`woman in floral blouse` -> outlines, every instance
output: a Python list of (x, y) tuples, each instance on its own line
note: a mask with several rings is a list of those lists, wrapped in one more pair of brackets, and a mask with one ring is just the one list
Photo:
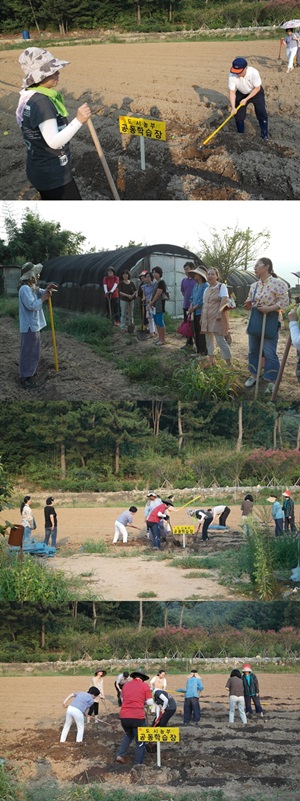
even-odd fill
[[(252, 285), (244, 305), (247, 310), (251, 310), (254, 306), (262, 315), (274, 312), (278, 315), (280, 310), (285, 310), (289, 304), (288, 288), (286, 282), (276, 276), (273, 270), (273, 265), (271, 260), (267, 258), (260, 258), (255, 266), (255, 273), (259, 281)], [(278, 340), (279, 322), (277, 322), (275, 333), (271, 336), (265, 336), (263, 348), (264, 364), (264, 378), (267, 383), (266, 392), (272, 392), (279, 370), (280, 365), (276, 350)], [(261, 338), (260, 334), (253, 334), (248, 331), (249, 343), (248, 364), (250, 375), (245, 384), (246, 387), (252, 387), (256, 382), (260, 344)]]

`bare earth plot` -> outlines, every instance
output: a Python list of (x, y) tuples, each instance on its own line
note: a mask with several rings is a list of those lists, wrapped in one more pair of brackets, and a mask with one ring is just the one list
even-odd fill
[[(172, 566), (168, 563), (175, 558), (189, 555), (195, 542), (191, 536), (186, 539), (188, 547), (183, 551), (182, 544), (182, 536), (177, 538), (180, 544), (176, 546), (168, 546), (164, 551), (169, 557), (160, 561), (156, 556), (157, 552), (149, 553), (149, 546), (145, 533), (143, 509), (139, 508), (133, 523), (141, 528), (141, 533), (131, 529), (127, 546), (120, 542), (113, 547), (114, 522), (116, 517), (130, 505), (125, 503), (121, 508), (62, 508), (56, 503), (58, 515), (58, 544), (60, 549), (57, 555), (47, 562), (49, 568), (63, 570), (70, 579), (81, 577), (81, 591), (84, 597), (102, 598), (107, 601), (114, 600), (118, 601), (137, 600), (140, 594), (152, 592), (155, 599), (162, 601), (196, 599), (239, 600), (238, 594), (232, 592), (229, 588), (218, 583), (218, 571), (213, 569), (197, 570), (193, 577), (188, 576), (193, 570)], [(232, 506), (228, 521), (229, 531), (210, 531), (207, 545), (200, 542), (197, 555), (205, 557), (228, 550), (240, 545), (244, 538), (239, 525), (241, 513), (239, 506)], [(106, 543), (109, 547), (109, 555), (81, 552), (80, 547), (87, 540)], [(43, 509), (34, 509), (34, 498), (33, 506), (37, 527), (36, 540), (43, 540), (44, 536)], [(191, 524), (190, 520), (185, 509), (172, 514), (172, 526)], [(19, 522), (19, 510), (8, 510), (0, 515), (0, 522), (9, 516), (10, 522)], [(296, 506), (295, 513), (298, 520), (300, 508)], [(134, 555), (130, 555), (134, 548)]]
[[(286, 62), (278, 59), (278, 40), (272, 41), (177, 43), (172, 42), (99, 45), (51, 48), (57, 56), (72, 62), (63, 72), (59, 83), (71, 118), (79, 105), (88, 100), (94, 111), (94, 123), (121, 198), (128, 200), (184, 200), (207, 199), (223, 200), (300, 199), (299, 93), (300, 69), (295, 69), (292, 74), (286, 75)], [(18, 62), (19, 51), (0, 52), (0, 88), (2, 171), (0, 193), (3, 200), (32, 199), (39, 197), (27, 181), (25, 170), (25, 150), (14, 117), (21, 81), (21, 72)], [(248, 112), (246, 134), (237, 136), (233, 120), (202, 150), (198, 147), (228, 115), (228, 74), (232, 59), (242, 54), (251, 65), (259, 69), (266, 95), (270, 126), (270, 140), (262, 143), (257, 122), (252, 111)], [(73, 161), (76, 176), (83, 199), (111, 199), (111, 193), (88, 131), (85, 125), (72, 142)], [(118, 119), (120, 115), (152, 117), (167, 122), (167, 142), (146, 141), (146, 172), (141, 172), (139, 137), (120, 136)]]
[[(108, 361), (92, 351), (91, 347), (66, 334), (57, 332), (57, 343), (59, 371), (55, 373), (51, 333), (48, 328), (41, 332), (42, 355), (37, 378), (37, 388), (29, 394), (35, 400), (66, 400), (70, 401), (121, 400), (148, 400), (157, 397), (172, 399), (172, 394), (167, 386), (155, 391), (150, 389), (143, 383), (133, 383), (116, 367), (113, 361)], [(20, 386), (18, 375), (19, 351), (19, 333), (16, 323), (9, 317), (0, 319), (1, 336), (0, 341), (1, 379), (0, 400), (28, 400), (28, 393)], [(242, 376), (240, 391), (242, 397), (253, 399), (254, 390), (245, 390), (243, 385), (248, 373), (247, 367), (248, 339), (246, 332), (247, 317), (236, 318), (232, 317), (231, 323), (233, 366)], [(124, 359), (124, 352), (142, 360), (152, 355), (158, 355), (152, 340), (140, 341), (137, 335), (122, 334), (115, 328), (112, 333), (115, 355)], [(295, 376), (296, 364), (296, 349), (291, 347), (279, 391), (277, 400), (294, 401), (299, 400), (299, 385)], [(182, 350), (183, 339), (178, 334), (167, 334), (166, 348), (158, 349), (162, 370), (169, 365), (170, 356), (175, 356), (174, 368), (180, 367), (189, 363), (188, 355)], [(285, 328), (279, 335), (278, 353), (280, 360), (284, 352), (288, 332)], [(180, 391), (180, 399), (185, 401), (183, 385)], [(264, 382), (262, 382), (262, 394), (264, 391)]]
[(179, 744), (162, 744), (162, 769), (156, 768), (156, 749), (147, 752), (140, 774), (131, 773), (134, 751), (130, 751), (125, 766), (114, 762), (122, 736), (112, 676), (105, 679), (106, 709), (100, 708), (102, 723), (86, 726), (83, 745), (76, 745), (73, 728), (66, 745), (60, 745), (59, 739), (64, 717), (62, 702), (69, 693), (87, 689), (91, 677), (43, 677), (1, 678), (0, 694), (2, 726), (1, 739), (1, 757), (7, 760), (8, 766), (16, 766), (22, 779), (32, 788), (38, 784), (58, 786), (69, 781), (84, 785), (93, 781), (105, 786), (127, 789), (137, 784), (147, 788), (155, 786), (164, 787), (173, 794), (195, 789), (195, 798), (200, 789), (222, 789), (228, 801), (239, 801), (247, 798), (275, 799), (281, 794), (288, 801), (298, 800), (299, 774), (298, 748), (299, 732), (298, 675), (280, 673), (259, 675), (262, 704), (266, 717), (252, 720), (243, 728), (237, 716), (233, 727), (228, 726), (228, 701), (224, 687), (228, 676), (224, 674), (211, 674), (203, 676), (204, 692), (201, 699), (202, 715), (199, 727), (182, 728), (182, 696), (175, 691), (185, 686), (186, 675), (168, 676), (168, 689), (177, 699), (177, 711), (170, 724), (180, 727), (181, 740)]

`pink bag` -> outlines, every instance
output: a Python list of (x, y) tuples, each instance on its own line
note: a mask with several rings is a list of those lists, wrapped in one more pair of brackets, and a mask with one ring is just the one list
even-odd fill
[(194, 332), (193, 327), (193, 325), (190, 319), (189, 317), (187, 320), (182, 322), (179, 326), (176, 332), (180, 334), (184, 337), (189, 338), (193, 337)]

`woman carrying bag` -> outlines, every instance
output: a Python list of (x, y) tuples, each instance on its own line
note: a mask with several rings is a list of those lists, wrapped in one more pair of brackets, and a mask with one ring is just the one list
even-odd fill
[(247, 330), (249, 341), (248, 366), (250, 374), (244, 385), (248, 388), (254, 386), (256, 382), (263, 321), (263, 315), (266, 315), (266, 322), (263, 347), (264, 365), (264, 378), (267, 383), (266, 392), (273, 392), (274, 386), (279, 370), (280, 365), (276, 350), (278, 341), (279, 323), (279, 310), (285, 310), (289, 304), (288, 288), (286, 283), (274, 274), (272, 261), (267, 258), (260, 258), (255, 266), (255, 271), (258, 281), (251, 286), (248, 296), (243, 307), (251, 311), (248, 323)]

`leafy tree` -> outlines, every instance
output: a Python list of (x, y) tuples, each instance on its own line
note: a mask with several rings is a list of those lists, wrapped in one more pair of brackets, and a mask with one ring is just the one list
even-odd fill
[(258, 233), (254, 233), (249, 227), (245, 230), (239, 229), (237, 225), (234, 229), (227, 227), (222, 230), (216, 228), (210, 229), (210, 243), (204, 238), (199, 238), (200, 251), (199, 255), (208, 268), (215, 267), (219, 270), (222, 281), (226, 281), (233, 270), (248, 270), (253, 264), (264, 249), (266, 248), (270, 241), (270, 232), (265, 229)]
[(5, 227), (8, 240), (7, 244), (0, 240), (0, 257), (4, 265), (19, 264), (28, 261), (36, 263), (46, 261), (57, 256), (78, 254), (82, 252), (86, 238), (83, 234), (61, 229), (60, 223), (44, 221), (35, 213), (27, 209), (20, 224), (9, 211), (5, 219)]

